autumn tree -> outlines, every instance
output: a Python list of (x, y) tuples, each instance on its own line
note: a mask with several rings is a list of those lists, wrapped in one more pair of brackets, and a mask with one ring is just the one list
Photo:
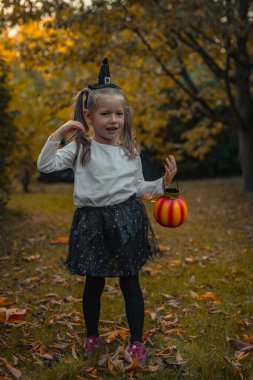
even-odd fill
[[(216, 137), (225, 128), (236, 128), (238, 135), (240, 160), (244, 178), (244, 190), (253, 191), (253, 166), (252, 97), (250, 84), (252, 65), (251, 60), (252, 50), (250, 9), (251, 5), (250, 0), (202, 0), (198, 2), (178, 0), (154, 0), (148, 1), (116, 0), (112, 1), (94, 0), (91, 6), (85, 7), (82, 1), (71, 3), (67, 1), (59, 1), (35, 2), (27, 0), (21, 3), (14, 1), (16, 7), (7, 8), (10, 13), (15, 8), (20, 17), (16, 22), (26, 23), (29, 17), (39, 18), (52, 15), (52, 25), (58, 32), (71, 31), (72, 46), (62, 56), (61, 64), (73, 68), (82, 65), (84, 76), (83, 84), (92, 76), (96, 62), (100, 62), (105, 55), (111, 56), (115, 74), (113, 79), (123, 87), (136, 111), (135, 120), (139, 130), (142, 145), (147, 146), (162, 156), (172, 148), (180, 154), (185, 152), (201, 160), (216, 143)], [(51, 66), (42, 50), (34, 45), (34, 49), (27, 48), (27, 52), (34, 51), (50, 68), (61, 61), (53, 59)], [(177, 140), (171, 139), (170, 130), (175, 120), (179, 121)], [(77, 70), (76, 88), (81, 85), (81, 71)], [(23, 55), (27, 65), (32, 64), (31, 55)], [(15, 24), (15, 11), (9, 18), (11, 25)], [(48, 53), (48, 43), (42, 48)], [(12, 1), (4, 0), (7, 7)]]
[(25, 192), (29, 191), (31, 181), (37, 173), (36, 162), (41, 148), (50, 134), (65, 120), (71, 116), (71, 98), (74, 94), (75, 82), (79, 80), (78, 69), (73, 63), (71, 67), (66, 64), (65, 59), (69, 60), (73, 43), (68, 30), (58, 31), (50, 25), (45, 26), (44, 21), (36, 22), (31, 20), (18, 28), (14, 35), (10, 36), (7, 32), (3, 33), (0, 42), (1, 48), (8, 60), (10, 74), (8, 84), (11, 95), (8, 109), (13, 115), (12, 123), (16, 128), (16, 138), (12, 156), (15, 163), (16, 177)]
[[(145, 50), (145, 56), (155, 72), (168, 78), (174, 85), (175, 90), (174, 94), (180, 101), (181, 112), (186, 121), (193, 120), (192, 127), (183, 133), (181, 146), (196, 156), (201, 156), (214, 142), (214, 137), (224, 125), (237, 129), (239, 145), (239, 154), (244, 180), (244, 190), (253, 192), (253, 107), (251, 81), (252, 65), (252, 31), (251, 4), (250, 0), (202, 0), (198, 2), (178, 0), (158, 0), (139, 2), (128, 0), (116, 0), (111, 3), (103, 2), (103, 10), (110, 20), (108, 27), (111, 33), (115, 25), (121, 33), (127, 30), (131, 32), (125, 45), (130, 53), (138, 38)], [(101, 11), (101, 1), (94, 1), (94, 10)], [(111, 15), (114, 11), (114, 23)], [(107, 21), (107, 16), (102, 19)], [(154, 65), (150, 63), (150, 57)]]
[[(216, 142), (216, 136), (225, 128), (236, 128), (238, 137), (239, 155), (244, 181), (244, 191), (253, 191), (253, 107), (251, 81), (252, 75), (252, 5), (250, 0), (202, 0), (198, 2), (178, 0), (158, 0), (144, 1), (122, 0), (94, 0), (88, 10), (80, 7), (69, 17), (65, 9), (57, 20), (60, 27), (81, 28), (84, 24), (96, 26), (93, 46), (95, 51), (112, 53), (114, 62), (119, 66), (117, 78), (125, 80), (123, 86), (127, 93), (129, 87), (138, 91), (132, 91), (136, 96), (139, 109), (138, 123), (141, 131), (142, 142), (149, 143), (145, 136), (150, 136), (149, 142), (155, 150), (165, 153), (171, 146), (180, 153), (184, 151), (201, 160)], [(172, 144), (166, 141), (168, 125), (175, 116), (179, 116), (185, 127), (181, 129), (180, 139)], [(159, 114), (156, 128), (154, 118), (150, 117), (154, 111)], [(147, 104), (144, 112), (140, 110), (143, 103)], [(167, 109), (163, 93), (167, 93)], [(157, 101), (155, 111), (151, 104)], [(138, 67), (141, 74), (137, 74)], [(143, 84), (146, 79), (148, 85)]]
[(0, 142), (0, 202), (0, 210), (2, 210), (8, 200), (10, 188), (9, 189), (11, 170), (11, 156), (15, 142), (15, 129), (12, 120), (11, 115), (8, 110), (9, 103), (11, 97), (7, 86), (8, 74), (8, 69), (6, 64), (3, 59), (0, 59), (0, 133), (1, 137)]

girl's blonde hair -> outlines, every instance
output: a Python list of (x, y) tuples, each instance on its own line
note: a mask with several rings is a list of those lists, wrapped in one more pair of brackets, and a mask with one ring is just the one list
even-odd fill
[[(124, 112), (124, 116), (125, 120), (123, 128), (119, 137), (119, 143), (123, 150), (126, 156), (130, 159), (136, 158), (137, 150), (137, 145), (135, 139), (135, 135), (134, 128), (130, 112), (128, 101), (124, 93), (118, 88), (104, 88), (92, 90), (85, 88), (76, 95), (74, 99), (74, 104), (73, 119), (82, 123), (88, 134), (89, 130), (89, 127), (86, 122), (84, 116), (84, 110), (86, 109), (90, 111), (91, 113), (95, 111), (98, 104), (98, 100), (105, 96), (117, 96), (123, 100)], [(73, 165), (75, 165), (81, 146), (83, 147), (82, 151), (81, 160), (81, 164), (84, 165), (90, 160), (90, 140), (86, 135), (81, 134), (75, 138), (76, 143), (77, 147), (76, 153), (73, 161)]]

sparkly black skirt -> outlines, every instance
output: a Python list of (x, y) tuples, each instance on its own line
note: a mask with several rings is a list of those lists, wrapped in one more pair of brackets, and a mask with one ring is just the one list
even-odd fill
[(65, 266), (70, 273), (81, 275), (88, 275), (100, 277), (130, 276), (135, 275), (150, 257), (159, 255), (160, 251), (153, 230), (151, 226), (143, 203), (134, 196), (129, 199), (118, 204), (100, 207), (92, 207), (88, 206), (76, 209), (74, 216), (70, 233), (68, 256), (65, 262)]

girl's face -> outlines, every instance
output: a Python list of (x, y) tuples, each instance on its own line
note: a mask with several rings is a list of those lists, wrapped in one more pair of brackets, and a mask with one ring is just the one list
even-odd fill
[(94, 110), (90, 111), (86, 110), (85, 113), (86, 118), (90, 121), (93, 127), (94, 131), (94, 139), (98, 142), (105, 144), (112, 145), (117, 145), (118, 138), (123, 128), (125, 120), (124, 112), (123, 99), (116, 95), (104, 95), (98, 100)]

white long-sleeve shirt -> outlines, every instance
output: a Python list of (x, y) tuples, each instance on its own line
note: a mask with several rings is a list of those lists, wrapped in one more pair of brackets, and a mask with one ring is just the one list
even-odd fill
[(80, 161), (80, 155), (83, 151), (81, 146), (75, 166), (73, 168), (73, 160), (76, 150), (76, 143), (72, 142), (58, 150), (59, 142), (52, 142), (49, 137), (39, 156), (37, 164), (38, 170), (44, 173), (48, 173), (65, 169), (72, 168), (74, 172), (74, 191), (73, 196), (76, 207), (91, 206), (105, 206), (119, 203), (126, 200), (131, 196), (135, 194), (139, 197), (143, 197), (147, 195), (157, 195), (163, 193), (163, 178), (153, 181), (145, 181), (143, 177), (142, 166), (139, 154), (133, 159), (128, 159), (121, 147), (99, 143), (91, 138), (91, 156), (89, 161), (84, 167)]

